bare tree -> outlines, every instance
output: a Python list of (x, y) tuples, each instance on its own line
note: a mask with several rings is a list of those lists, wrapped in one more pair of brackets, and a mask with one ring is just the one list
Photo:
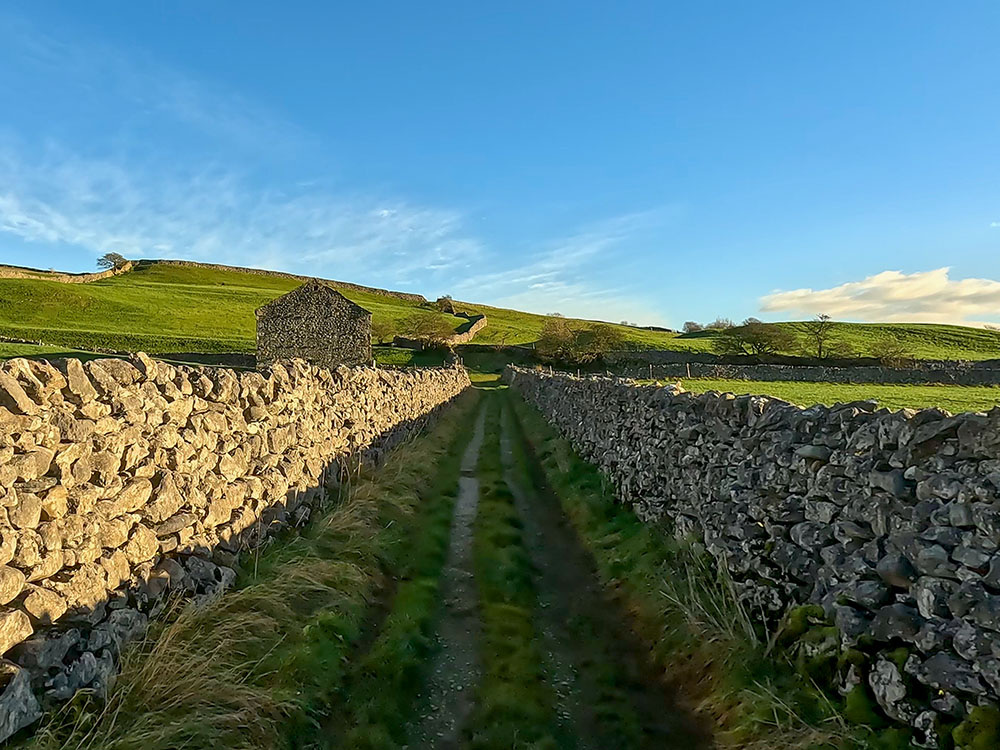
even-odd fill
[(508, 342), (514, 334), (514, 331), (509, 329), (501, 331), (498, 335), (497, 333), (493, 346), (493, 347), (496, 352), (501, 352), (506, 347)]
[(371, 332), (373, 341), (377, 344), (388, 342), (392, 339), (394, 332), (394, 326), (388, 320), (382, 319), (378, 319), (372, 321)]
[(112, 269), (116, 270), (125, 266), (128, 262), (125, 257), (117, 253), (109, 252), (97, 259), (97, 266), (102, 269)]
[(821, 359), (831, 356), (830, 345), (833, 334), (834, 323), (831, 317), (825, 314), (819, 314), (812, 321), (808, 321), (803, 324), (803, 328), (809, 341), (809, 347), (810, 353)]
[(694, 321), (688, 321), (684, 323), (682, 331), (685, 333), (693, 333), (702, 331), (704, 328), (702, 325)]
[(722, 317), (720, 316), (710, 323), (706, 324), (706, 328), (712, 329), (725, 330), (735, 327), (735, 323), (731, 319)]
[(426, 348), (435, 348), (442, 347), (445, 343), (455, 332), (446, 319), (437, 315), (422, 314), (412, 316), (405, 322), (405, 328), (408, 336), (419, 342)]

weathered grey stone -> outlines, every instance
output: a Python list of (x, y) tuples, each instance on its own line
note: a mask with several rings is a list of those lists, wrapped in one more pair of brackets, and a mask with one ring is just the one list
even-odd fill
[(951, 690), (976, 696), (986, 695), (986, 688), (970, 663), (948, 653), (937, 653), (920, 663), (914, 671), (914, 676), (921, 682), (935, 689), (942, 690)]
[(872, 626), (872, 636), (881, 641), (891, 641), (897, 639), (911, 642), (919, 631), (924, 622), (917, 610), (902, 603), (897, 603), (880, 608), (876, 613)]
[(911, 593), (916, 601), (918, 610), (922, 617), (929, 619), (937, 617), (946, 618), (951, 614), (948, 605), (949, 598), (957, 588), (957, 584), (949, 580), (925, 576), (921, 576), (915, 583), (911, 589)]
[(901, 470), (897, 469), (892, 469), (883, 471), (879, 470), (874, 470), (870, 473), (869, 480), (871, 486), (881, 489), (896, 497), (905, 497), (910, 494), (910, 490)]
[(897, 667), (893, 662), (880, 657), (876, 662), (869, 675), (869, 684), (878, 704), (889, 717), (904, 723), (910, 723), (917, 713), (916, 709), (907, 699), (907, 691), (902, 675)]
[(54, 668), (61, 666), (69, 651), (81, 642), (81, 632), (75, 628), (59, 633), (51, 631), (35, 635), (22, 642), (13, 648), (11, 654), (14, 660), (20, 665), (37, 674), (47, 673)]
[(0, 658), (0, 684), (4, 685), (2, 694), (0, 694), (0, 741), (4, 741), (41, 718), (41, 708), (31, 689), (30, 678), (28, 672), (12, 662)]
[(915, 569), (907, 558), (899, 554), (888, 554), (879, 561), (875, 569), (882, 580), (891, 586), (908, 589), (917, 576)]

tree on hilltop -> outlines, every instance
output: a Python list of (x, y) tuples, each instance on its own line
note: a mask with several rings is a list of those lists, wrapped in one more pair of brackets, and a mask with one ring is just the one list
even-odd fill
[(803, 328), (809, 341), (810, 352), (820, 359), (830, 356), (829, 346), (834, 324), (832, 318), (826, 314), (819, 314), (813, 320), (805, 322)]
[(682, 329), (684, 333), (695, 333), (704, 330), (704, 326), (694, 321), (688, 321), (684, 323), (684, 324)]
[(103, 269), (116, 270), (122, 268), (128, 263), (127, 259), (119, 253), (109, 252), (97, 259), (97, 267)]

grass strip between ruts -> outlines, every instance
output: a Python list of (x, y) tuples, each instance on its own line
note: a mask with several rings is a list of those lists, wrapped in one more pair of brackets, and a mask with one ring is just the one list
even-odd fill
[(478, 468), (481, 483), (479, 508), (475, 526), (474, 559), (483, 629), (481, 648), (483, 675), (477, 694), (477, 704), (470, 721), (470, 745), (473, 750), (512, 750), (552, 748), (558, 747), (553, 693), (545, 680), (539, 637), (533, 619), (536, 603), (530, 558), (524, 544), (522, 526), (515, 509), (514, 499), (504, 481), (500, 453), (499, 394), (489, 395), (484, 441)]

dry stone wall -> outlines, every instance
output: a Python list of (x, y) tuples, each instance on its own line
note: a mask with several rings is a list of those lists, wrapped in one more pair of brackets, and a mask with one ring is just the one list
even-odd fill
[(138, 355), (131, 361), (111, 359), (49, 363), (15, 358), (0, 367), (0, 656), (0, 735), (3, 739), (40, 716), (39, 702), (67, 699), (82, 687), (104, 690), (123, 642), (142, 632), (168, 590), (208, 596), (231, 584), (236, 554), (287, 524), (302, 524), (326, 489), (338, 483), (343, 466), (360, 459), (373, 459), (418, 428), (436, 411), (470, 385), (465, 370), (449, 368), (395, 371), (360, 368), (318, 369), (298, 360), (276, 364), (266, 373), (179, 367)]
[(74, 274), (40, 270), (21, 267), (0, 265), (0, 278), (26, 279), (52, 281), (62, 283), (87, 283), (102, 280), (126, 273), (133, 269), (132, 261), (126, 261), (122, 266), (93, 273), (84, 273)]
[(969, 386), (1000, 385), (1000, 368), (981, 366), (970, 362), (924, 363), (911, 367), (891, 367), (876, 365), (843, 366), (759, 364), (715, 364), (691, 362), (685, 363), (637, 365), (615, 365), (616, 374), (633, 377), (663, 379), (693, 377), (701, 378), (767, 381), (903, 384), (944, 384)]
[(622, 500), (632, 505), (644, 520), (668, 519), (678, 535), (695, 535), (728, 570), (747, 609), (773, 622), (798, 604), (820, 606), (833, 625), (803, 647), (811, 659), (850, 654), (835, 673), (834, 682), (845, 696), (856, 690), (875, 699), (889, 718), (913, 726), (918, 747), (938, 747), (940, 727), (960, 720), (979, 704), (996, 704), (1000, 690), (1000, 407), (985, 414), (952, 415), (938, 409), (890, 412), (870, 402), (803, 408), (769, 397), (710, 393), (699, 395), (616, 379), (584, 378), (509, 367), (506, 376), (513, 387), (538, 408), (585, 456), (612, 477)]

